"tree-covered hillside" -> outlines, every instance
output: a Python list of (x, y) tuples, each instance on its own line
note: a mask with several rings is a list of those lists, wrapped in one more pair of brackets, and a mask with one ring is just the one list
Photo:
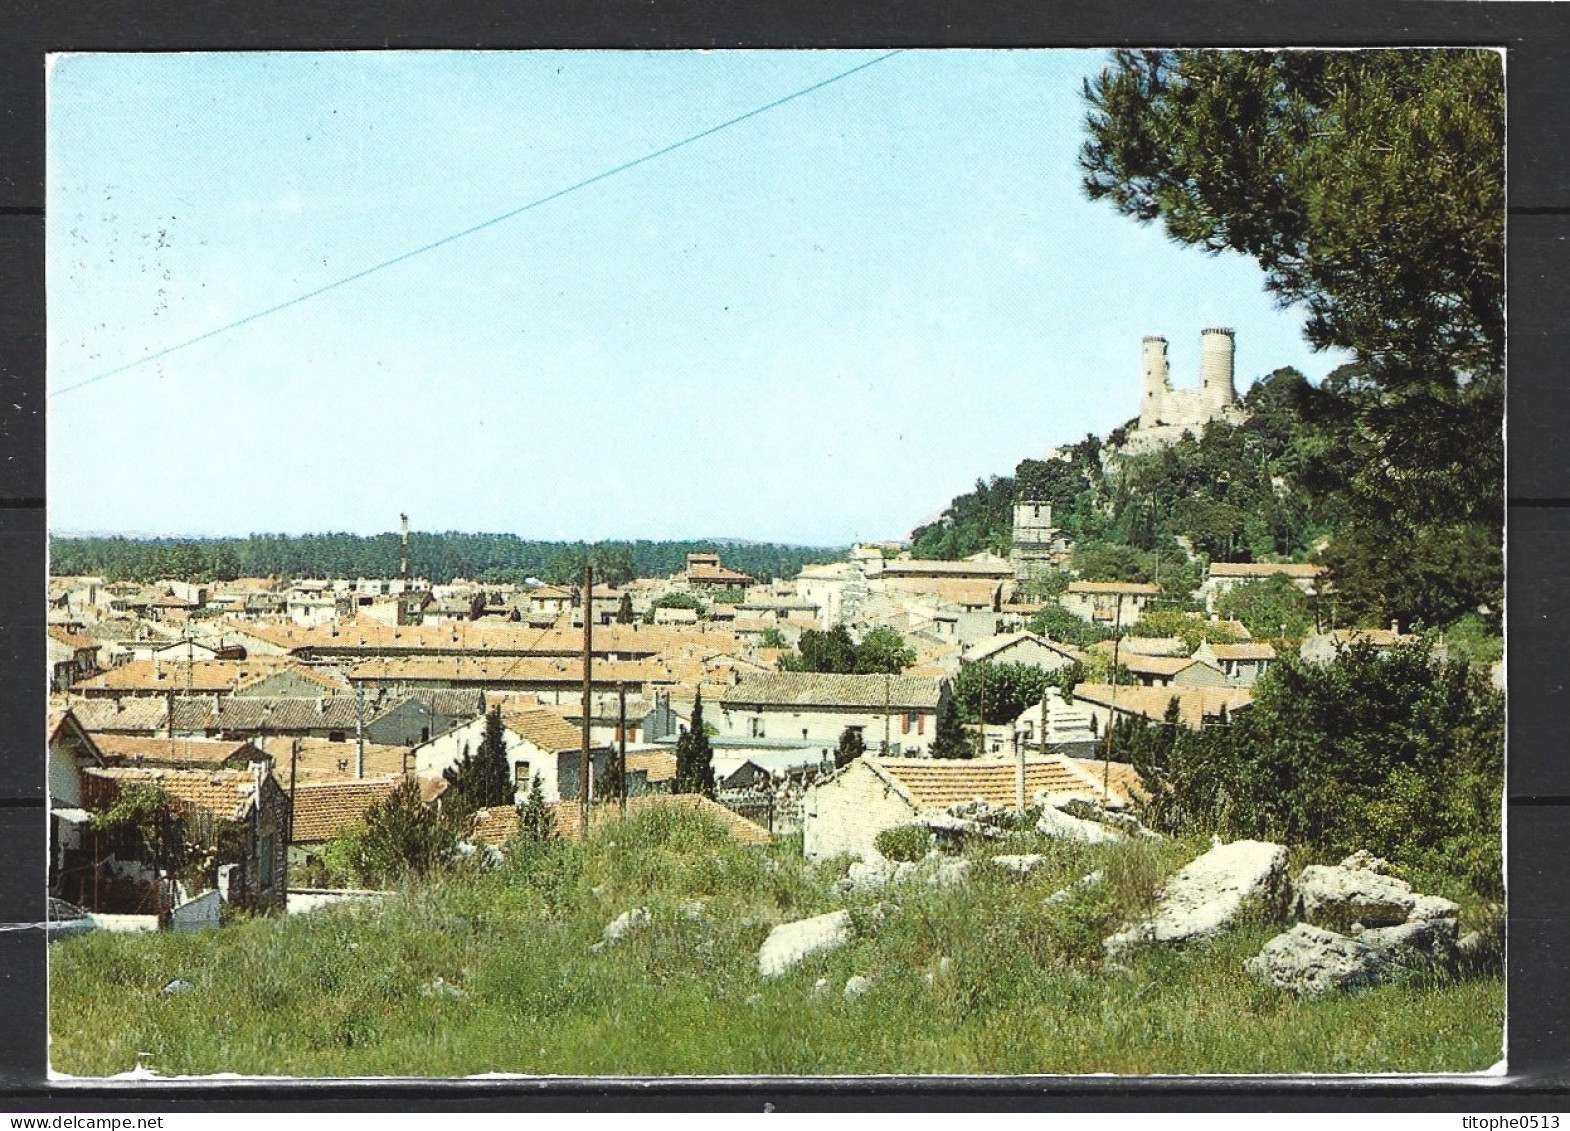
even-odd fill
[(1356, 358), (1315, 387), (1282, 370), (1252, 388), (1244, 402), (1253, 415), (1243, 426), (1210, 425), (1204, 435), (1150, 456), (1110, 461), (1104, 473), (1087, 439), (1063, 461), (1030, 461), (954, 500), (939, 522), (913, 532), (918, 552), (953, 557), (1006, 546), (1011, 497), (1048, 498), (1090, 563), (1120, 562), (1153, 572), (1165, 540), (1182, 536), (1200, 555), (1233, 560), (1319, 555), (1331, 570), (1343, 619), (1446, 625), (1481, 607), (1497, 618), (1503, 587), (1503, 75), (1497, 52), (1416, 50), (1369, 53), (1120, 51), (1085, 91), (1087, 139), (1080, 155), (1085, 191), (1138, 223), (1160, 223), (1170, 239), (1213, 253), (1236, 251), (1258, 261), (1270, 292), (1305, 315), (1305, 335), (1315, 347), (1344, 349)]
[[(131, 539), (119, 537), (51, 537), (51, 572), (57, 575), (101, 575), (112, 579), (155, 580), (159, 579), (224, 580), (242, 576), (279, 576), (295, 578), (396, 577), (400, 566), (401, 536), (391, 533), (366, 537), (344, 533), (302, 535), (254, 534), (244, 538), (196, 539)], [(844, 548), (816, 548), (759, 543), (669, 542), (642, 541), (597, 543), (528, 541), (513, 535), (449, 532), (410, 534), (410, 573), (443, 584), (458, 576), (494, 584), (519, 583), (530, 576), (562, 584), (579, 580), (585, 557), (594, 565), (597, 579), (615, 585), (639, 576), (666, 576), (684, 569), (688, 552), (719, 552), (726, 565), (762, 579), (793, 576), (803, 564), (843, 558)]]

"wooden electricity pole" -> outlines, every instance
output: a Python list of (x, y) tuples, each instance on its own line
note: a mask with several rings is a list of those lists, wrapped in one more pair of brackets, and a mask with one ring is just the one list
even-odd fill
[(585, 563), (583, 571), (583, 647), (582, 664), (583, 670), (580, 775), (579, 783), (581, 828), (585, 839), (588, 835), (590, 816), (590, 780), (592, 772), (590, 734), (592, 701), (592, 599), (593, 577), (592, 565)]
[(978, 712), (978, 757), (985, 757), (985, 704), (986, 676), (987, 672), (986, 661), (982, 661), (980, 665), (980, 688)]
[(619, 717), (618, 738), (617, 785), (620, 813), (625, 818), (627, 804), (626, 733), (626, 682), (618, 682)]
[(1121, 618), (1123, 594), (1119, 592), (1116, 597), (1115, 631), (1110, 684), (1109, 707), (1109, 720), (1106, 732), (1104, 767), (1103, 794), (1102, 803), (1106, 803), (1108, 796), (1113, 733), (1116, 723), (1116, 696), (1118, 684), (1118, 672), (1121, 638)]

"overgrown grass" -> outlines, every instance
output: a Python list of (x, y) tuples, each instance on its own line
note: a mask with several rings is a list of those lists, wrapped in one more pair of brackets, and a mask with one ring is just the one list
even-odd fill
[[(1102, 970), (1099, 941), (1150, 901), (1161, 879), (1203, 846), (1157, 841), (1091, 848), (1019, 837), (1002, 851), (1037, 851), (1047, 858), (1026, 877), (990, 865), (979, 849), (965, 885), (940, 890), (916, 884), (846, 897), (832, 891), (844, 864), (811, 867), (792, 843), (761, 849), (738, 846), (699, 816), (659, 810), (605, 828), (587, 844), (562, 843), (513, 854), (501, 869), (423, 884), (380, 907), (341, 907), (284, 920), (252, 920), (206, 935), (90, 936), (51, 945), (53, 1064), (57, 1071), (90, 1077), (128, 1070), (142, 1051), (160, 1072), (311, 1075), (672, 1074), (1419, 1072), (1480, 1070), (1500, 1058), (1504, 990), (1500, 980), (1391, 986), (1352, 996), (1300, 1001), (1254, 982), (1240, 967), (1280, 927), (1253, 921), (1209, 945), (1135, 953), (1120, 974)], [(848, 906), (857, 928), (852, 942), (769, 982), (756, 974), (755, 953), (772, 925)], [(638, 905), (650, 909), (652, 923), (597, 952), (590, 950), (611, 918)], [(1046, 897), (1098, 867), (1107, 878), (1049, 906)], [(873, 980), (867, 995), (847, 1001), (841, 987), (858, 973)], [(177, 977), (194, 984), (189, 992), (164, 996), (160, 988)]]

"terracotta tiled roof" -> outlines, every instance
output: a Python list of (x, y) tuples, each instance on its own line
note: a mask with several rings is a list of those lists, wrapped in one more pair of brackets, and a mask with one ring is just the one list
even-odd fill
[(994, 636), (974, 644), (965, 654), (965, 658), (969, 663), (986, 660), (1000, 652), (1021, 643), (1033, 643), (1058, 653), (1071, 660), (1083, 659), (1083, 654), (1070, 646), (1044, 638), (1027, 631), (1021, 631)]
[(886, 559), (881, 570), (883, 577), (924, 575), (1000, 580), (1013, 577), (1012, 567), (1008, 563), (919, 559)]
[[(225, 631), (243, 633), (289, 651), (347, 654), (426, 654), (567, 657), (581, 656), (582, 632), (559, 628), (548, 629), (491, 620), (455, 622), (437, 625), (389, 626), (376, 621), (353, 619), (311, 628), (289, 625), (265, 625), (241, 621), (225, 621)], [(645, 626), (640, 624), (595, 626), (592, 643), (597, 656), (612, 653), (636, 657), (671, 652), (693, 645), (728, 651), (738, 646), (733, 634), (710, 629)]]
[(651, 784), (668, 781), (674, 778), (676, 771), (676, 759), (673, 753), (666, 751), (644, 751), (640, 752), (629, 752), (626, 757), (628, 773), (640, 770), (646, 771), (646, 777)]
[(1138, 675), (1163, 676), (1170, 677), (1200, 662), (1187, 656), (1174, 656), (1131, 654), (1119, 653), (1119, 663), (1132, 673)]
[(469, 839), (474, 842), (498, 846), (504, 845), (519, 829), (519, 820), (516, 808), (508, 806), (497, 806), (480, 810), (475, 815), (475, 825)]
[(1209, 650), (1220, 660), (1243, 661), (1264, 660), (1274, 660), (1278, 654), (1270, 643), (1244, 643), (1242, 644), (1209, 644)]
[(74, 650), (91, 649), (96, 649), (100, 646), (98, 641), (87, 636), (71, 632), (56, 626), (48, 626), (47, 633), (49, 638)]
[(941, 681), (935, 678), (904, 675), (893, 676), (787, 672), (746, 675), (736, 686), (727, 690), (721, 701), (726, 705), (743, 709), (749, 705), (871, 707), (882, 710), (886, 701), (891, 708), (935, 710), (939, 704)]
[(1105, 779), (1113, 793), (1121, 792), (1125, 797), (1138, 800), (1147, 796), (1142, 779), (1130, 763), (1114, 761), (1109, 763), (1092, 759), (1071, 759), (1092, 776), (1095, 781), (1099, 782)]
[[(467, 657), (445, 656), (416, 656), (362, 661), (354, 664), (349, 673), (352, 680), (374, 680), (391, 683), (406, 682), (460, 681), (491, 684), (581, 684), (583, 676), (581, 660), (572, 658), (484, 656)], [(599, 661), (592, 665), (593, 683), (613, 685), (619, 681), (634, 683), (665, 680), (667, 676), (666, 668), (648, 661)]]
[[(1170, 702), (1175, 698), (1179, 701), (1179, 718), (1184, 725), (1196, 729), (1207, 719), (1217, 717), (1224, 707), (1229, 714), (1249, 706), (1253, 700), (1252, 691), (1243, 688), (1117, 686), (1115, 693), (1115, 708), (1119, 713), (1139, 715), (1153, 722), (1163, 721)], [(1083, 700), (1104, 708), (1112, 705), (1114, 688), (1107, 684), (1078, 684), (1072, 693), (1076, 700)]]
[(259, 760), (263, 755), (247, 740), (219, 740), (185, 737), (169, 738), (101, 732), (93, 734), (94, 741), (109, 765), (145, 762), (160, 764), (188, 764), (192, 767), (215, 767), (236, 759)]
[(546, 753), (555, 753), (581, 749), (581, 731), (567, 723), (560, 714), (545, 706), (525, 707), (503, 706), (502, 719), (504, 726)]
[[(273, 739), (268, 748), (274, 756), (275, 775), (286, 785), (292, 772), (297, 782), (315, 782), (352, 779), (356, 771), (359, 750), (357, 741), (332, 742), (326, 739), (304, 737), (291, 740)], [(367, 743), (365, 747), (365, 769), (367, 777), (399, 776), (404, 772), (407, 747)], [(297, 746), (291, 756), (291, 746), (296, 742)]]
[(1073, 581), (1067, 587), (1067, 592), (1073, 593), (1113, 595), (1117, 594), (1154, 596), (1162, 592), (1158, 586), (1146, 583), (1107, 582), (1087, 581)]
[(294, 791), (294, 822), (291, 839), (295, 843), (316, 843), (330, 840), (340, 832), (362, 820), (372, 805), (389, 795), (400, 779), (396, 775), (371, 779), (297, 784)]
[(1314, 580), (1328, 571), (1323, 565), (1291, 563), (1242, 563), (1214, 562), (1209, 565), (1209, 576), (1213, 578), (1265, 578), (1277, 575), (1295, 579)]
[(73, 710), (85, 728), (95, 732), (114, 731), (125, 733), (151, 733), (165, 728), (167, 721), (167, 704), (162, 697), (146, 696), (134, 696), (118, 700), (107, 698), (81, 700), (73, 705)]
[(1090, 646), (1092, 650), (1111, 655), (1116, 647), (1121, 659), (1130, 655), (1151, 656), (1187, 656), (1189, 649), (1180, 637), (1141, 637), (1125, 636), (1120, 642), (1111, 640), (1098, 641)]
[(230, 691), (241, 682), (252, 678), (259, 673), (270, 674), (285, 663), (280, 657), (259, 657), (241, 661), (212, 660), (189, 663), (182, 661), (134, 661), (73, 685), (73, 691), (176, 692), (214, 693)]
[[(1011, 761), (869, 758), (865, 759), (875, 771), (898, 784), (919, 811), (943, 808), (980, 798), (995, 806), (1012, 806), (1017, 802), (1016, 763)], [(1102, 797), (1101, 781), (1071, 759), (1057, 754), (1026, 761), (1025, 769), (1027, 801), (1043, 790), (1055, 794), (1081, 794)], [(1111, 803), (1121, 805), (1127, 801), (1115, 787)]]
[(250, 811), (255, 787), (255, 776), (248, 770), (193, 770), (115, 767), (111, 768), (88, 768), (83, 770), (84, 800), (92, 809), (107, 806), (124, 788), (136, 783), (156, 783), (173, 798), (197, 810), (223, 820), (237, 821), (245, 818)]

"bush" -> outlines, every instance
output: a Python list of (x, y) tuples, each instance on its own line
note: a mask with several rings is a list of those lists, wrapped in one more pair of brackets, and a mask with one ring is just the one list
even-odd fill
[(877, 835), (874, 844), (877, 851), (887, 859), (897, 862), (914, 862), (925, 858), (932, 845), (932, 834), (923, 827), (912, 825), (902, 825), (884, 830)]

